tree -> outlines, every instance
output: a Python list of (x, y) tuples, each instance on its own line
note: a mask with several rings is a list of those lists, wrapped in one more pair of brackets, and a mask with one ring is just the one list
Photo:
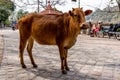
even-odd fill
[(23, 11), (23, 9), (20, 9), (17, 14), (17, 19), (19, 19), (23, 16), (29, 13), (27, 12), (29, 11)]
[[(31, 6), (35, 6), (37, 9), (40, 7), (45, 9), (46, 6), (47, 6), (47, 2), (48, 0), (17, 0), (17, 2), (15, 3), (17, 7), (18, 6), (19, 7), (22, 8), (22, 9), (25, 8), (26, 6), (29, 6), (29, 9)], [(67, 2), (65, 0), (50, 0), (50, 4), (51, 4), (51, 6), (54, 6), (55, 7), (56, 5), (64, 5)], [(18, 1), (20, 3), (24, 4), (20, 6), (20, 5), (17, 4)], [(36, 7), (36, 5), (38, 5), (38, 7)], [(35, 8), (34, 8), (35, 9)], [(39, 10), (38, 10), (39, 11)]]
[(13, 2), (10, 0), (0, 0), (0, 24), (2, 20), (3, 21), (7, 20), (11, 12), (14, 11), (15, 7)]
[(0, 22), (3, 21), (5, 21), (8, 17), (10, 14), (9, 12), (3, 9), (0, 9)]

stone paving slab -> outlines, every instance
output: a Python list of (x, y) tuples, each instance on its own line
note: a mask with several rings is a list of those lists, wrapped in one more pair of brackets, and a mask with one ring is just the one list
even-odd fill
[(18, 31), (6, 30), (2, 30), (4, 31), (1, 31), (4, 36), (4, 54), (1, 66), (0, 67), (0, 80), (120, 80), (120, 48), (120, 41), (114, 39), (102, 38), (88, 37), (90, 36), (82, 35), (78, 36), (78, 38), (77, 42), (69, 51), (68, 58), (68, 62), (70, 69), (66, 75), (61, 74), (60, 65), (60, 60), (57, 46), (38, 45), (36, 42), (33, 48), (33, 55), (35, 59), (35, 61), (38, 65), (38, 68), (32, 68), (32, 66), (30, 62), (30, 60), (26, 51), (25, 49), (24, 59), (25, 57), (25, 64), (27, 65), (27, 69), (22, 69), (19, 63), (18, 44), (19, 46), (19, 35)]
[(0, 66), (1, 64), (3, 55), (4, 43), (3, 39), (3, 35), (0, 35)]

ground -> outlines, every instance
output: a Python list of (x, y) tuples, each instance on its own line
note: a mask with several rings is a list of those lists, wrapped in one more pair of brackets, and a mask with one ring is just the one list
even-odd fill
[(27, 69), (22, 69), (19, 60), (19, 52), (18, 54), (19, 48), (19, 31), (17, 30), (13, 31), (10, 29), (3, 30), (5, 29), (1, 30), (0, 31), (0, 35), (4, 35), (2, 36), (0, 36), (0, 44), (3, 46), (0, 46), (0, 52), (1, 50), (0, 57), (4, 56), (3, 57), (3, 58), (0, 58), (0, 62), (2, 60), (0, 67), (0, 80), (120, 80), (120, 48), (120, 41), (113, 38), (112, 39), (108, 39), (108, 37), (102, 38), (90, 37), (87, 35), (80, 35), (78, 36), (76, 44), (69, 50), (68, 57), (68, 64), (70, 68), (70, 71), (67, 72), (69, 73), (65, 75), (61, 74), (60, 65), (60, 59), (58, 50), (57, 46), (39, 45), (39, 44), (35, 42), (35, 44), (33, 48), (33, 54), (36, 64), (38, 64), (38, 68), (33, 68), (30, 62), (30, 60), (26, 51), (25, 49), (25, 64), (27, 65)]

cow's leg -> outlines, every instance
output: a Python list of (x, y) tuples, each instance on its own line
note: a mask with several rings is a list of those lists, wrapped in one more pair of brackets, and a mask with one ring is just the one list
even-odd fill
[(34, 68), (35, 67), (36, 69), (37, 66), (34, 61), (32, 53), (33, 43), (34, 45), (34, 40), (30, 37), (28, 41), (27, 49), (31, 62)]
[(59, 46), (59, 50), (61, 62), (61, 69), (63, 74), (67, 74), (67, 72), (65, 68), (65, 51), (64, 47)]
[(65, 68), (68, 72), (69, 70), (69, 68), (67, 63), (67, 59), (68, 49), (65, 49)]
[(22, 39), (20, 36), (20, 40), (19, 51), (20, 62), (22, 66), (22, 68), (26, 68), (26, 65), (24, 64), (23, 53), (26, 45), (27, 39)]

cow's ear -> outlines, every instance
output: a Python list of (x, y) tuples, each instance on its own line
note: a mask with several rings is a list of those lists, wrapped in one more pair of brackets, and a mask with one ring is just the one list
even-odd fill
[(83, 7), (81, 7), (81, 10), (83, 10)]
[(74, 9), (76, 8), (72, 8), (72, 11), (76, 10)]
[(84, 12), (86, 16), (92, 13), (92, 10), (87, 10)]
[(69, 13), (72, 17), (73, 15), (72, 11), (69, 11)]

